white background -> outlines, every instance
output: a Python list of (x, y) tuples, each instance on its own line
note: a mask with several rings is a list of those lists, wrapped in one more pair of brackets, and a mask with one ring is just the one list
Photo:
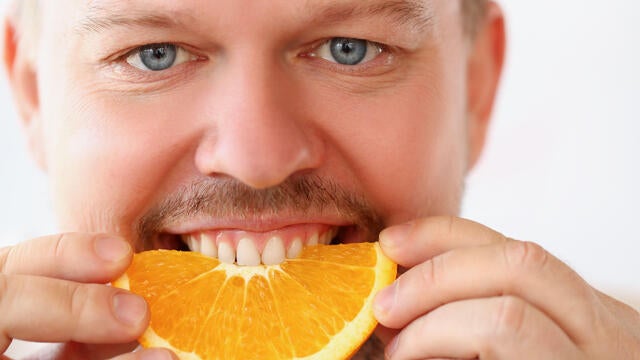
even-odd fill
[[(477, 169), (469, 179), (463, 215), (491, 226), (513, 237), (538, 242), (575, 268), (594, 285), (629, 300), (640, 293), (640, 237), (638, 230), (640, 195), (640, 123), (640, 22), (636, 20), (640, 11), (640, 2), (627, 0), (540, 0), (536, 1), (502, 0), (508, 18), (509, 50), (506, 70), (487, 150)], [(10, 244), (27, 237), (55, 231), (45, 177), (36, 170), (28, 156), (17, 118), (12, 107), (4, 78), (0, 78), (0, 224), (0, 245)]]

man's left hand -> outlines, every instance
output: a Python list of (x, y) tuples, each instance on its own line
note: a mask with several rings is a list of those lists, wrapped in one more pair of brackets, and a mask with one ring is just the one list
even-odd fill
[(390, 286), (379, 293), (374, 304), (375, 313), (382, 326), (376, 333), (386, 344), (386, 357), (390, 359), (420, 359), (443, 358), (472, 359), (640, 359), (640, 312), (594, 289), (565, 264), (534, 243), (514, 240), (477, 223), (455, 217), (433, 217), (386, 229), (380, 236), (380, 243), (384, 252), (401, 266), (408, 269)]

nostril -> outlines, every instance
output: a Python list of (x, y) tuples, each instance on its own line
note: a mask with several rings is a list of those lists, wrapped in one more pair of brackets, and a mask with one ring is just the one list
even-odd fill
[(310, 133), (311, 129), (304, 128), (293, 119), (283, 119), (276, 121), (272, 119), (262, 119), (262, 121), (254, 121), (250, 127), (240, 121), (227, 121), (217, 124), (216, 134), (203, 138), (197, 148), (195, 156), (195, 163), (199, 172), (207, 176), (217, 176), (222, 175), (231, 177), (253, 188), (262, 189), (278, 185), (297, 172), (318, 168), (322, 164), (324, 147), (317, 135)]
[(314, 165), (309, 160), (311, 156), (309, 149), (292, 149), (288, 152), (265, 148), (252, 151), (244, 150), (234, 151), (229, 147), (225, 149), (218, 149), (212, 162), (207, 166), (199, 167), (206, 176), (223, 176), (233, 178), (255, 189), (263, 189), (277, 186), (298, 172), (313, 169)]

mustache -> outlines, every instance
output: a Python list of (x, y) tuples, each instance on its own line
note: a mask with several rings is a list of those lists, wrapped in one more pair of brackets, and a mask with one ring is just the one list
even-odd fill
[(363, 195), (350, 191), (333, 181), (314, 175), (299, 175), (287, 179), (276, 186), (263, 189), (253, 188), (233, 178), (203, 178), (183, 186), (147, 211), (138, 222), (136, 233), (143, 244), (169, 224), (175, 224), (192, 217), (231, 218), (237, 219), (263, 217), (276, 217), (280, 214), (337, 214), (346, 221), (350, 222), (366, 232), (368, 237), (376, 236), (385, 227), (381, 216)]

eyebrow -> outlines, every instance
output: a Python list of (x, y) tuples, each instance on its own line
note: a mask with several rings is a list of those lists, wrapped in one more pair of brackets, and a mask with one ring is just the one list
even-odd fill
[[(405, 27), (409, 26), (413, 31), (424, 31), (432, 22), (432, 15), (431, 2), (423, 0), (385, 0), (387, 1), (366, 2), (360, 1), (334, 4), (310, 12), (312, 17), (309, 22), (319, 24), (344, 22), (356, 18), (384, 17), (389, 19), (393, 25)], [(169, 14), (162, 13), (128, 11), (128, 13), (117, 13), (110, 9), (91, 2), (87, 14), (75, 27), (76, 33), (83, 35), (90, 33), (100, 33), (114, 27), (137, 27), (170, 28), (184, 27), (196, 20), (193, 16), (183, 12), (173, 12)]]
[(368, 2), (360, 1), (355, 4), (351, 3), (332, 5), (320, 11), (320, 16), (315, 20), (318, 22), (336, 23), (356, 18), (387, 17), (394, 25), (404, 27), (408, 26), (416, 31), (423, 31), (432, 24), (433, 14), (430, 1), (420, 0), (386, 0), (388, 1)]
[(132, 11), (119, 13), (101, 6), (91, 3), (87, 11), (87, 15), (75, 26), (76, 33), (83, 35), (89, 33), (99, 33), (115, 27), (141, 27), (164, 28), (180, 27), (193, 20), (191, 16), (184, 13), (172, 13), (170, 14)]

